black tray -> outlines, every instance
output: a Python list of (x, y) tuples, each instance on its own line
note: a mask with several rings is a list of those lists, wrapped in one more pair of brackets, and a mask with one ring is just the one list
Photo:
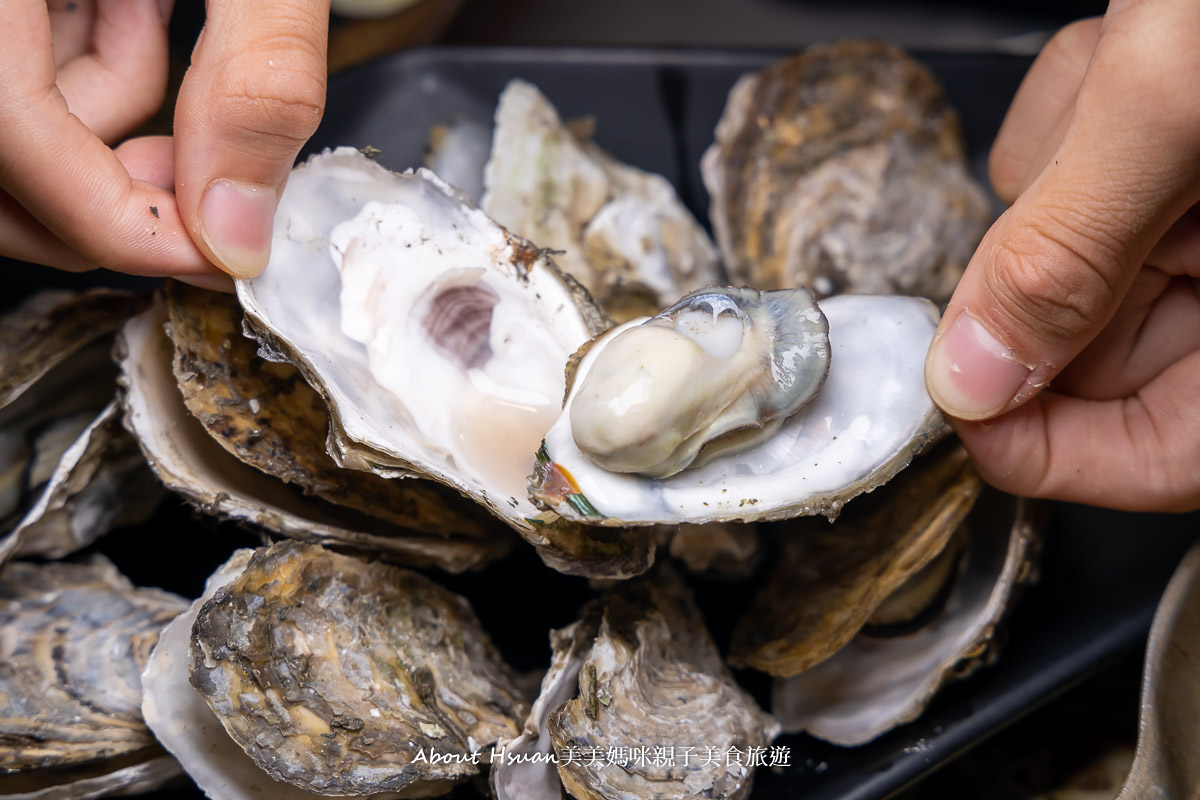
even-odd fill
[[(1157, 599), (1177, 561), (1200, 529), (1198, 516), (1133, 515), (1053, 503), (1040, 583), (1023, 595), (1005, 630), (1007, 641), (996, 664), (945, 690), (922, 718), (858, 749), (841, 749), (804, 736), (783, 736), (778, 743), (791, 747), (791, 766), (758, 772), (754, 800), (881, 798), (892, 794), (1116, 658), (1142, 647)], [(332, 78), (325, 119), (307, 151), (345, 144), (380, 148), (379, 161), (395, 170), (419, 165), (430, 126), (458, 115), (489, 121), (500, 89), (514, 76), (538, 84), (565, 116), (594, 115), (598, 143), (626, 162), (666, 175), (700, 219), (706, 219), (707, 201), (697, 167), (730, 88), (740, 74), (763, 65), (779, 54), (678, 51), (499, 49), (433, 49), (403, 54)], [(481, 574), (438, 578), (470, 598), (506, 658), (520, 668), (535, 669), (548, 661), (547, 629), (569, 623), (588, 592), (585, 582), (547, 571), (526, 547)], [(169, 502), (150, 524), (114, 533), (99, 544), (136, 583), (161, 585), (192, 597), (233, 547), (256, 543), (239, 529), (192, 517), (178, 502)], [(1029, 60), (1003, 54), (935, 54), (918, 57), (937, 74), (960, 113), (973, 165), (983, 179), (986, 152)], [(697, 595), (720, 645), (727, 644), (732, 624), (759, 580), (736, 585), (697, 579)], [(4, 268), (20, 296), (35, 285), (130, 283), (105, 275), (71, 276), (11, 263)], [(768, 686), (763, 676), (746, 672), (738, 676), (765, 702)], [(201, 796), (193, 787), (155, 792), (156, 798)], [(463, 787), (453, 797), (476, 797), (474, 788)]]

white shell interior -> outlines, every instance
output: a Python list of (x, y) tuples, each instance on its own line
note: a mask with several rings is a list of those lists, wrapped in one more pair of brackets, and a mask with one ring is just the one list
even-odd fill
[[(580, 516), (567, 506), (555, 510), (578, 519), (605, 524), (646, 524), (783, 518), (804, 513), (835, 513), (846, 498), (890, 477), (881, 473), (899, 468), (941, 426), (941, 417), (925, 388), (923, 373), (925, 355), (938, 321), (938, 312), (928, 300), (910, 297), (850, 295), (822, 300), (821, 307), (828, 319), (831, 361), (827, 382), (814, 400), (786, 422), (775, 436), (751, 451), (716, 459), (703, 466), (661, 480), (601, 470), (575, 446), (570, 427), (571, 396), (544, 442), (550, 458), (571, 475), (590, 504), (604, 519)], [(574, 385), (579, 387), (603, 346), (603, 340), (592, 347), (579, 366)]]
[[(486, 503), (519, 529), (540, 512), (526, 499), (525, 482), (542, 436), (556, 415), (564, 389), (563, 368), (569, 355), (591, 336), (567, 286), (540, 262), (524, 263), (505, 231), (430, 172), (394, 174), (346, 147), (312, 158), (292, 173), (277, 212), (270, 264), (257, 279), (237, 282), (239, 299), (255, 326), (265, 330), (328, 399), (335, 421), (335, 458), (395, 475), (395, 467), (412, 466)], [(444, 292), (458, 288), (495, 298), (489, 328), (473, 361), (447, 353), (427, 321)]]

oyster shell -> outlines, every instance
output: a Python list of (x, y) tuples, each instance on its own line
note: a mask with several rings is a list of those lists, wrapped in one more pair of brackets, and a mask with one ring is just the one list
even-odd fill
[[(435, 793), (478, 771), (469, 757), (500, 739), (513, 737), (527, 711), (512, 678), (465, 601), (416, 573), (331, 553), (318, 547), (285, 542), (257, 552), (240, 575), (200, 608), (193, 630), (191, 681), (235, 741), (272, 777), (326, 795), (359, 795), (416, 788), (419, 794)], [(462, 757), (465, 763), (420, 761), (419, 750)]]
[(962, 446), (955, 442), (940, 445), (936, 453), (920, 458), (896, 479), (856, 506), (831, 526), (820, 521), (803, 521), (779, 532), (782, 540), (777, 564), (753, 606), (736, 628), (730, 650), (730, 662), (737, 667), (751, 667), (780, 676), (792, 676), (823, 662), (850, 642), (886, 602), (944, 551), (977, 499), (983, 483)]
[[(547, 725), (559, 756), (558, 773), (569, 793), (582, 800), (598, 798), (742, 798), (749, 794), (755, 766), (746, 757), (752, 747), (764, 750), (780, 729), (731, 678), (683, 582), (672, 572), (660, 568), (654, 575), (622, 584), (605, 598), (603, 615), (595, 641), (578, 669), (578, 694), (551, 714)], [(673, 757), (657, 763), (651, 758), (639, 759), (631, 753), (626, 764), (609, 762), (606, 754), (614, 747), (668, 748)], [(721, 754), (716, 760), (703, 758), (704, 749)], [(592, 758), (597, 751), (606, 757)], [(738, 752), (741, 759), (728, 758)]]
[(475, 204), (479, 204), (484, 191), (483, 180), (485, 168), (490, 155), (492, 136), (492, 129), (477, 121), (465, 118), (452, 120), (438, 125), (431, 130), (425, 166), (447, 183), (463, 192)]
[[(128, 322), (122, 330), (119, 343), (125, 421), (161, 482), (204, 512), (294, 538), (366, 551), (416, 566), (435, 566), (455, 572), (476, 568), (506, 553), (509, 544), (471, 515), (458, 513), (452, 504), (430, 511), (439, 501), (422, 497), (420, 488), (397, 489), (390, 516), (411, 521), (405, 529), (293, 491), (279, 479), (242, 464), (222, 448), (186, 408), (172, 370), (173, 348), (163, 329), (169, 318), (162, 300)], [(252, 446), (255, 439), (270, 451), (266, 459), (285, 476), (313, 482), (312, 471), (320, 471), (330, 494), (343, 490), (351, 501), (371, 496), (388, 498), (387, 489), (347, 491), (346, 487), (363, 483), (329, 477), (335, 466), (324, 467), (310, 440), (323, 434), (313, 428), (315, 418), (292, 409), (287, 442), (280, 438), (282, 419), (271, 416), (272, 426), (261, 425), (247, 432), (246, 421), (236, 414), (239, 405), (248, 411), (259, 396), (260, 413), (278, 401), (272, 388), (259, 395), (254, 375), (239, 370), (239, 380), (212, 387), (216, 395), (227, 392), (238, 399), (223, 406), (229, 421), (212, 410), (219, 401), (209, 395), (195, 402), (217, 427), (227, 428), (240, 445)], [(305, 392), (283, 365), (273, 374), (294, 393), (281, 398), (302, 405)], [(193, 353), (186, 362), (199, 370), (213, 369), (200, 365)], [(308, 436), (308, 446), (294, 446)]]
[(993, 216), (985, 194), (972, 178), (966, 164), (958, 117), (931, 74), (896, 47), (876, 42), (847, 41), (816, 46), (738, 80), (716, 129), (716, 140), (702, 159), (702, 174), (711, 198), (710, 216), (730, 277), (761, 289), (808, 286), (822, 296), (840, 293), (911, 294), (946, 301)]
[(546, 435), (530, 487), (533, 500), (565, 517), (600, 525), (634, 525), (767, 520), (807, 514), (836, 515), (846, 500), (890, 480), (945, 424), (924, 387), (923, 360), (939, 317), (930, 302), (917, 298), (843, 295), (823, 301), (821, 307), (828, 320), (831, 361), (827, 380), (816, 398), (784, 423), (772, 437), (746, 452), (719, 456), (705, 465), (662, 479), (602, 470), (578, 447), (572, 430), (571, 413), (581, 387), (608, 344), (638, 321), (627, 323), (598, 338), (581, 356), (562, 414)]
[(929, 624), (905, 635), (882, 637), (859, 635), (826, 661), (793, 677), (776, 679), (773, 695), (773, 711), (788, 733), (802, 731), (835, 744), (851, 746), (865, 743), (891, 729), (919, 717), (941, 686), (954, 679), (963, 678), (996, 656), (993, 637), (1019, 586), (1035, 577), (1034, 563), (1039, 542), (1040, 515), (1034, 502), (986, 491), (980, 496), (970, 522), (971, 536), (955, 582), (940, 614)]
[(564, 571), (620, 577), (643, 571), (652, 560), (653, 544), (645, 535), (592, 534), (539, 511), (526, 497), (525, 484), (541, 437), (557, 413), (564, 390), (563, 369), (569, 355), (606, 324), (580, 285), (558, 271), (543, 252), (507, 233), (429, 172), (397, 175), (345, 148), (315, 157), (293, 171), (278, 209), (271, 263), (258, 278), (237, 283), (248, 326), (271, 354), (295, 363), (330, 404), (332, 453), (340, 463), (392, 477), (414, 471), (437, 479), (482, 504), (535, 545), (548, 564)]
[(484, 178), (486, 190), (480, 205), (492, 218), (520, 236), (561, 252), (561, 267), (581, 282), (609, 314), (621, 321), (656, 311), (687, 291), (722, 282), (716, 249), (665, 178), (622, 164), (563, 124), (553, 106), (531, 83), (513, 79), (501, 94), (495, 117), (494, 139)]
[(117, 789), (165, 780), (178, 772), (161, 762), (162, 755), (142, 720), (140, 674), (161, 629), (187, 606), (181, 598), (155, 589), (136, 589), (106, 560), (98, 556), (83, 564), (13, 562), (0, 570), (0, 772), (10, 773), (0, 784), (32, 797), (79, 797), (92, 788), (94, 797)]

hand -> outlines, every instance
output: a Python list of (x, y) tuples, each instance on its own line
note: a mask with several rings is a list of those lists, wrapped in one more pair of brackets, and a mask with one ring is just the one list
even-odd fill
[(1112, 0), (1105, 20), (1085, 20), (1060, 31), (1036, 60), (1012, 104), (991, 154), (991, 178), (999, 196), (1013, 205), (986, 234), (946, 311), (926, 362), (926, 383), (989, 482), (1010, 492), (1133, 510), (1184, 510), (1200, 507), (1200, 215), (1200, 53), (1200, 6), (1192, 0)]
[(109, 146), (147, 119), (162, 102), (167, 78), (167, 21), (173, 0), (0, 0), (6, 18), (0, 37), (0, 254), (77, 271), (103, 267), (134, 274), (170, 275), (213, 288), (229, 288), (229, 279), (212, 264), (239, 278), (255, 275), (267, 264), (273, 208), (295, 156), (319, 122), (324, 103), (329, 0), (210, 0), (206, 27), (196, 47), (176, 105), (175, 138), (158, 137), (132, 140), (112, 150)]

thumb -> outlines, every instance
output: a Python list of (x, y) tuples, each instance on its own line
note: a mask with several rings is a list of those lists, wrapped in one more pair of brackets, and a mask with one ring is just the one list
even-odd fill
[(175, 120), (175, 154), (176, 188), (181, 213), (196, 245), (211, 261), (237, 278), (251, 278), (262, 271), (269, 257), (273, 218), (280, 191), (299, 151), (317, 127), (324, 109), (329, 0), (261, 0), (251, 3), (234, 0), (210, 0), (208, 17), (178, 97)]
[(1061, 145), (1041, 173), (984, 237), (948, 307), (926, 360), (926, 381), (933, 399), (952, 417), (984, 420), (1021, 405), (1049, 382), (1110, 320), (1155, 242), (1198, 198), (1200, 141), (1194, 136), (1200, 116), (1187, 84), (1177, 76), (1200, 74), (1200, 51), (1192, 46), (1200, 32), (1200, 7), (1190, 0), (1171, 0), (1152, 4), (1113, 1), (1106, 17)]

